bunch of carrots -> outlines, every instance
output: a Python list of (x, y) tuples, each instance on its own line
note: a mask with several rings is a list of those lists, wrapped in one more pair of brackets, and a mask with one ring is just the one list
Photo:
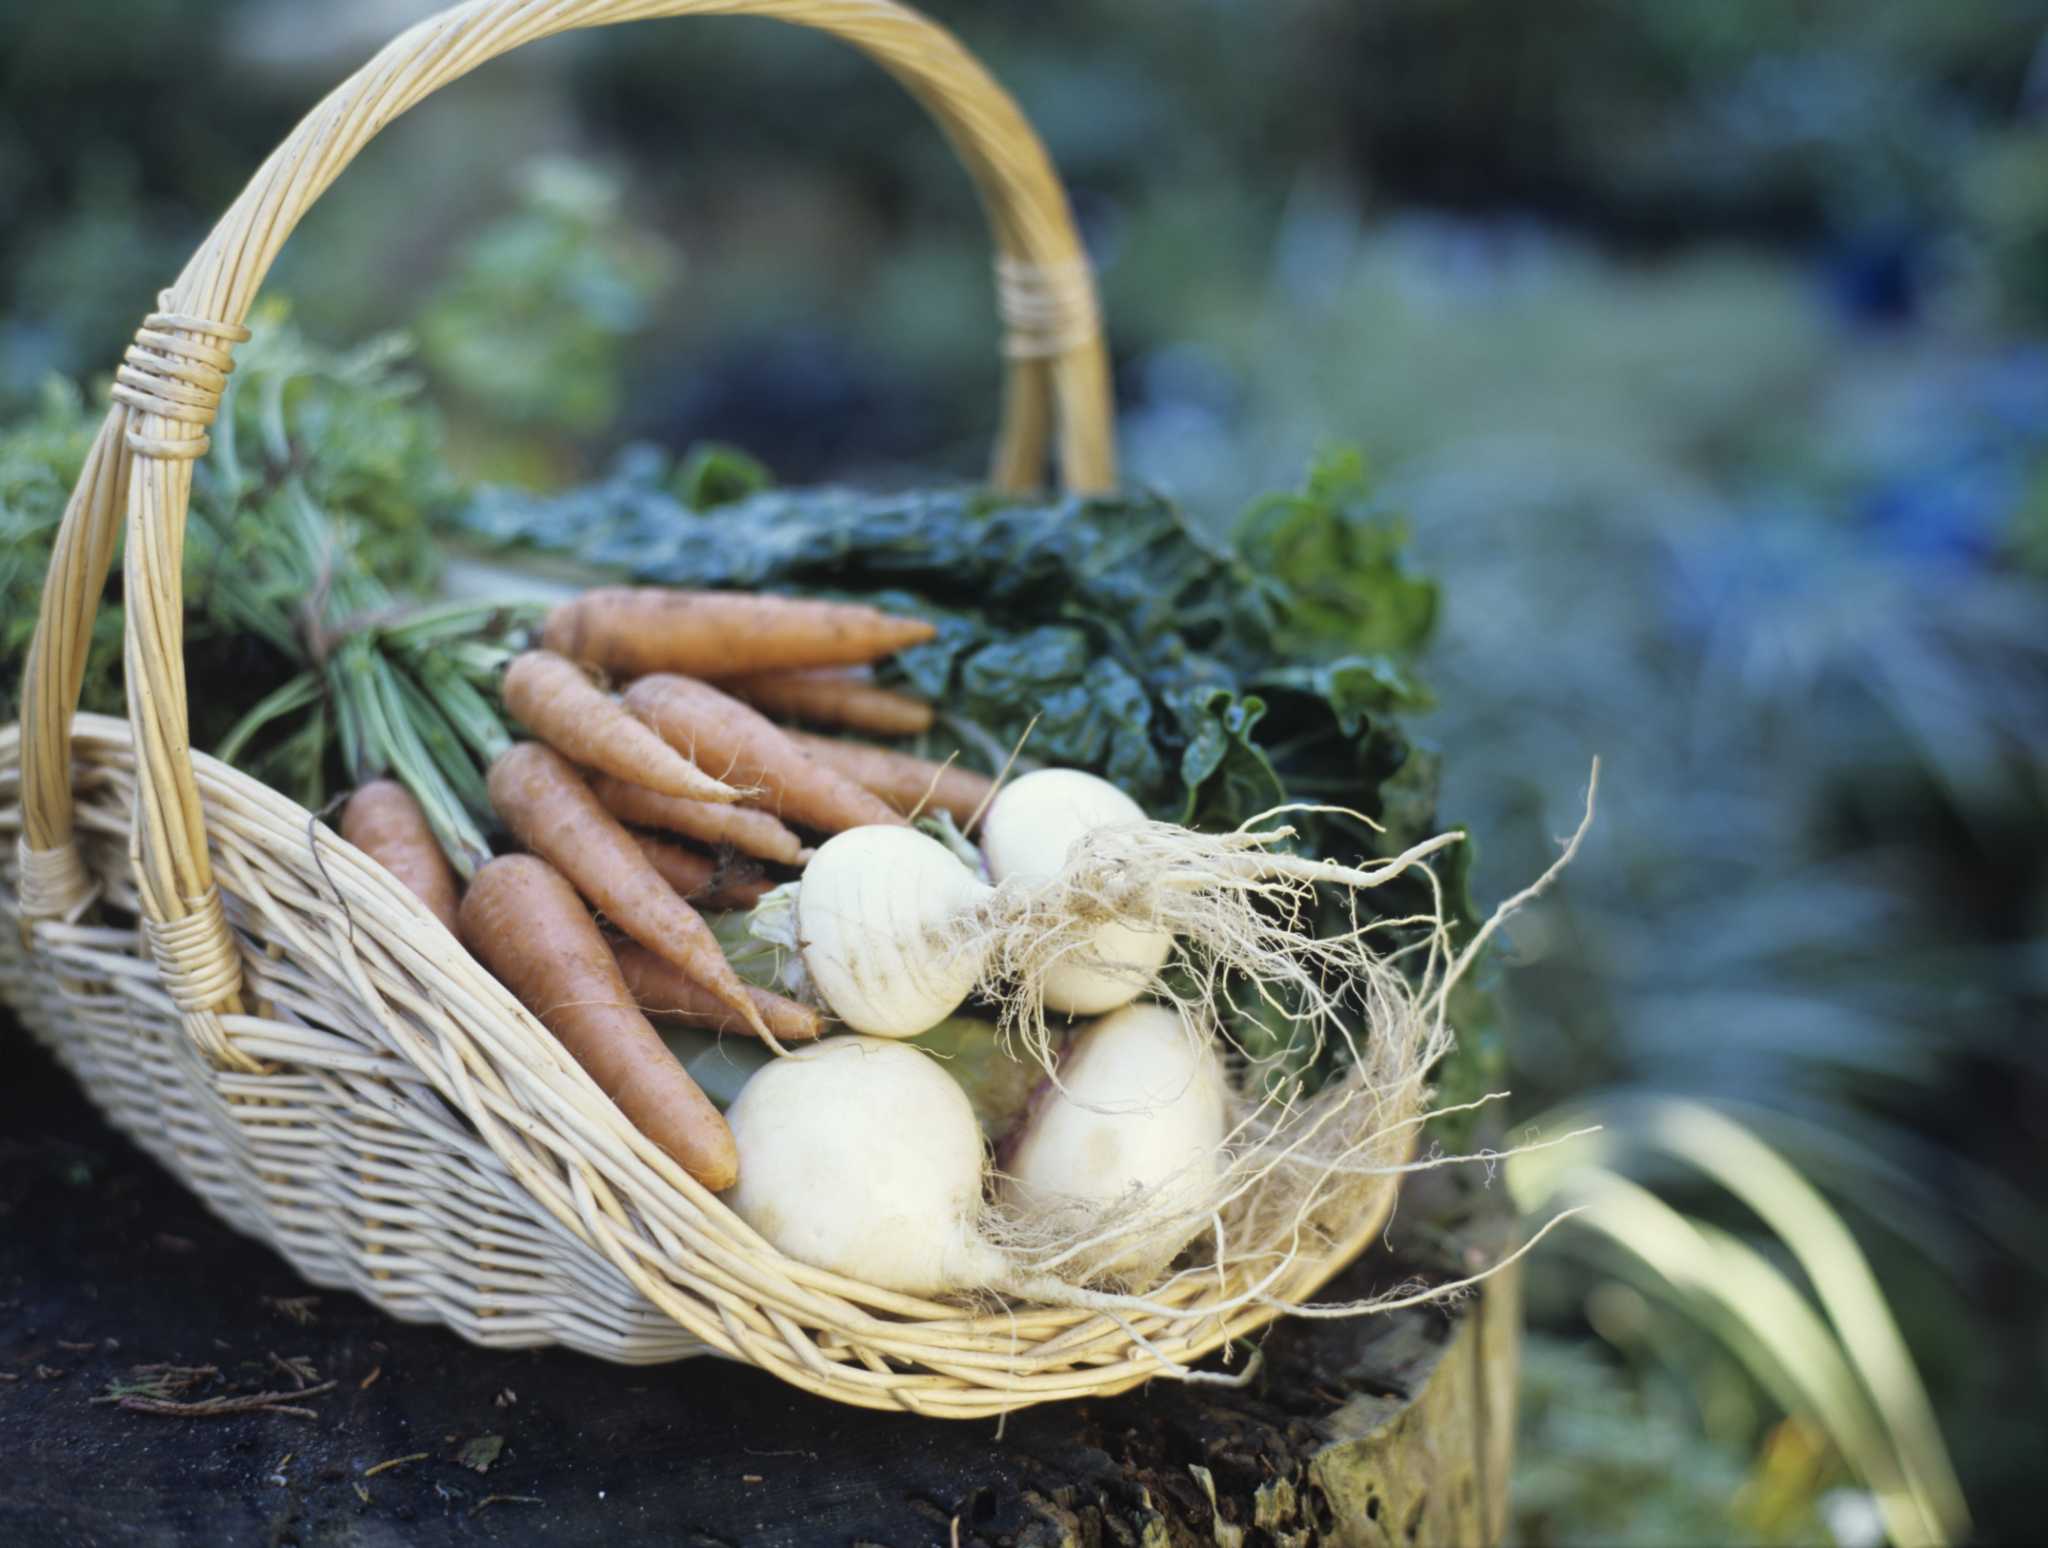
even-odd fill
[(342, 835), (388, 868), (544, 1023), (641, 1131), (714, 1192), (737, 1181), (738, 1155), (727, 1121), (664, 1044), (648, 1016), (782, 1044), (815, 1039), (823, 1029), (817, 1010), (742, 981), (699, 909), (747, 908), (810, 858), (809, 838), (874, 824), (904, 824), (924, 810), (943, 811), (969, 827), (993, 792), (989, 778), (862, 741), (800, 731), (779, 721), (880, 736), (917, 735), (933, 723), (929, 704), (869, 681), (864, 670), (889, 654), (932, 637), (930, 624), (856, 604), (723, 592), (608, 587), (587, 592), (551, 610), (538, 647), (512, 657), (499, 688), (504, 709), (533, 739), (514, 742), (491, 761), (486, 780), (491, 807), (520, 851), (488, 860), (463, 889), (414, 795), (392, 778), (361, 785), (343, 809)]

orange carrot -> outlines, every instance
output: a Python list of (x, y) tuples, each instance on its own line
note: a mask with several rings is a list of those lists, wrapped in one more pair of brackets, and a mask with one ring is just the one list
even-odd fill
[(679, 751), (734, 782), (762, 792), (750, 801), (788, 821), (830, 832), (871, 824), (901, 824), (902, 818), (879, 799), (848, 778), (806, 756), (786, 733), (751, 708), (695, 679), (665, 674), (642, 678), (627, 691), (625, 703)]
[(839, 771), (905, 814), (917, 809), (948, 811), (964, 826), (976, 815), (994, 787), (989, 777), (954, 764), (943, 765), (886, 748), (791, 731), (789, 735), (808, 756)]
[(609, 776), (599, 775), (590, 782), (601, 803), (623, 822), (665, 829), (716, 847), (728, 847), (743, 854), (788, 865), (800, 864), (805, 854), (801, 839), (773, 815), (750, 807), (718, 805), (666, 796)]
[(863, 605), (743, 593), (646, 588), (599, 588), (555, 607), (546, 620), (543, 643), (551, 650), (623, 678), (665, 671), (700, 677), (729, 676), (769, 671), (864, 664), (933, 637), (935, 629), (924, 621), (891, 615)]
[(526, 742), (516, 744), (493, 762), (486, 779), (492, 805), (521, 843), (557, 867), (590, 902), (622, 930), (683, 968), (758, 1028), (758, 1015), (706, 922), (663, 878), (625, 828), (604, 809), (571, 764), (542, 743)]
[(779, 719), (841, 727), (878, 736), (914, 736), (932, 727), (933, 708), (923, 700), (877, 685), (863, 676), (843, 671), (816, 670), (812, 671), (765, 673), (722, 680), (715, 685)]
[(452, 933), (458, 926), (458, 889), (453, 870), (435, 838), (424, 812), (410, 792), (394, 779), (375, 779), (355, 791), (344, 808), (341, 824), (342, 837), (380, 863), (404, 884)]
[(724, 867), (710, 857), (649, 835), (634, 835), (644, 854), (674, 890), (695, 906), (723, 909), (751, 909), (773, 885), (760, 877), (759, 867)]
[[(632, 942), (614, 942), (618, 966), (637, 1003), (648, 1014), (675, 1018), (691, 1025), (722, 1033), (747, 1033), (751, 1030), (709, 991), (659, 956)], [(771, 1031), (783, 1042), (809, 1041), (819, 1036), (823, 1029), (823, 1017), (811, 1007), (755, 987), (749, 991)]]
[(614, 957), (574, 888), (546, 862), (530, 856), (504, 856), (484, 864), (472, 881), (460, 910), (461, 937), (472, 953), (533, 1012), (644, 1136), (671, 1154), (693, 1178), (715, 1192), (732, 1186), (738, 1175), (737, 1149), (726, 1121), (667, 1048), (637, 1006)]
[(742, 793), (701, 771), (598, 688), (574, 662), (547, 650), (525, 651), (512, 662), (502, 681), (504, 707), (525, 727), (569, 759), (671, 796), (725, 803), (737, 801)]

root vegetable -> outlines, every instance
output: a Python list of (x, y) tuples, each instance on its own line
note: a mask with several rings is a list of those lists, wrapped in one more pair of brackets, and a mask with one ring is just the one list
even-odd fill
[(852, 672), (820, 670), (803, 672), (768, 673), (722, 680), (716, 686), (783, 720), (841, 727), (878, 736), (911, 736), (929, 730), (934, 720), (932, 706), (924, 701), (878, 685)]
[(643, 853), (675, 891), (696, 907), (721, 909), (752, 908), (770, 889), (770, 883), (760, 878), (758, 866), (736, 872), (710, 858), (667, 841), (639, 833), (634, 836)]
[(486, 781), (493, 806), (523, 845), (552, 863), (618, 928), (677, 965), (734, 1009), (759, 1034), (766, 1028), (743, 983), (730, 967), (708, 925), (660, 874), (632, 836), (602, 805), (570, 764), (542, 743), (518, 743), (492, 763)]
[(726, 1199), (738, 1215), (778, 1249), (803, 1262), (882, 1288), (923, 1295), (998, 1282), (1005, 1272), (999, 1253), (978, 1235), (984, 1159), (983, 1139), (966, 1096), (929, 1056), (903, 1045), (873, 1037), (832, 1037), (762, 1068), (749, 1079), (727, 1112), (740, 1160), (740, 1183)]
[[(646, 1013), (672, 1019), (715, 1032), (753, 1035), (752, 1030), (722, 999), (664, 958), (634, 942), (626, 941), (612, 945), (618, 966), (634, 1002)], [(748, 994), (770, 1031), (782, 1042), (814, 1041), (825, 1028), (818, 1011), (760, 987), (748, 986)]]
[(879, 799), (848, 778), (807, 756), (782, 730), (752, 708), (702, 682), (682, 676), (658, 675), (642, 678), (627, 691), (625, 703), (673, 747), (727, 780), (762, 792), (751, 802), (788, 821), (832, 833), (870, 824), (899, 824), (904, 820)]
[(668, 1051), (633, 1002), (612, 955), (576, 891), (553, 867), (532, 856), (508, 856), (490, 861), (477, 872), (460, 907), (459, 924), (463, 942), (548, 1028), (644, 1136), (673, 1155), (692, 1177), (715, 1192), (732, 1186), (738, 1165), (734, 1139), (724, 1119)]
[[(991, 804), (981, 827), (980, 842), (991, 879), (996, 882), (1044, 880), (1056, 875), (1073, 845), (1090, 833), (1110, 826), (1145, 823), (1144, 809), (1115, 786), (1084, 771), (1045, 768), (1025, 775), (1006, 785)], [(1070, 959), (1050, 966), (1043, 980), (1044, 1002), (1052, 1009), (1075, 1015), (1097, 1015), (1133, 1001), (1162, 969), (1172, 949), (1171, 936), (1112, 921), (1104, 923)]]
[(705, 773), (592, 683), (578, 665), (551, 651), (528, 651), (514, 659), (504, 675), (501, 691), (506, 708), (523, 726), (566, 758), (668, 796), (728, 804), (739, 800), (742, 793)]
[(672, 672), (702, 678), (866, 664), (934, 636), (935, 629), (925, 621), (891, 615), (864, 605), (729, 592), (686, 591), (661, 588), (599, 588), (553, 608), (544, 627), (546, 648), (621, 678)]
[(989, 890), (946, 846), (909, 828), (861, 827), (830, 838), (810, 861), (796, 895), (796, 941), (805, 969), (826, 1005), (856, 1031), (889, 1038), (923, 1033), (952, 1013), (973, 989), (983, 970), (984, 951), (947, 945), (947, 935)]
[(601, 773), (590, 782), (601, 803), (623, 822), (664, 829), (716, 847), (728, 847), (749, 856), (788, 865), (801, 864), (806, 852), (801, 838), (771, 814), (748, 806), (718, 804), (671, 797)]
[(1191, 1204), (1212, 1194), (1227, 1162), (1228, 1098), (1225, 1075), (1211, 1038), (1188, 1025), (1178, 1010), (1150, 1002), (1126, 1006), (1077, 1030), (1058, 1060), (1056, 1078), (1044, 1081), (1019, 1128), (999, 1149), (998, 1197), (1064, 1236), (1083, 1239), (1101, 1233), (1110, 1243), (1092, 1264), (1098, 1271), (1149, 1282), (1184, 1247), (1200, 1222)]
[(987, 802), (995, 783), (986, 776), (951, 764), (946, 765), (868, 744), (793, 732), (790, 738), (809, 756), (849, 777), (905, 815), (919, 809), (948, 811), (962, 826), (970, 823)]
[(419, 803), (404, 786), (392, 779), (378, 779), (359, 787), (350, 798), (341, 816), (341, 836), (392, 872), (453, 934), (458, 926), (458, 891), (454, 874)]

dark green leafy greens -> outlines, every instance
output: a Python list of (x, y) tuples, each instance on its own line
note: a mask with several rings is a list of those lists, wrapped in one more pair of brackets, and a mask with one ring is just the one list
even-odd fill
[(1379, 787), (1403, 765), (1411, 746), (1391, 716), (1427, 703), (1407, 664), (1428, 634), (1436, 592), (1401, 563), (1399, 535), (1373, 508), (1355, 463), (1327, 463), (1303, 493), (1250, 512), (1244, 535), (1262, 554), (1204, 538), (1169, 500), (1149, 494), (1030, 503), (973, 490), (874, 495), (835, 490), (763, 492), (695, 514), (666, 487), (661, 458), (631, 456), (611, 481), (553, 496), (487, 489), (462, 512), (463, 525), (489, 542), (573, 553), (599, 567), (666, 584), (867, 596), (934, 619), (939, 637), (898, 657), (889, 670), (940, 704), (959, 729), (982, 733), (969, 750), (1009, 749), (1033, 726), (1025, 750), (1036, 759), (1101, 770), (1159, 815), (1210, 826), (1236, 823), (1286, 798), (1340, 801), (1381, 817)]
[[(461, 525), (483, 543), (571, 554), (600, 569), (654, 583), (854, 596), (933, 619), (937, 637), (898, 656), (885, 671), (940, 706), (940, 723), (923, 750), (993, 770), (1020, 744), (1027, 759), (1095, 770), (1127, 790), (1156, 816), (1211, 829), (1233, 827), (1287, 801), (1344, 806), (1386, 829), (1335, 812), (1294, 816), (1303, 852), (1345, 857), (1389, 853), (1437, 830), (1435, 758), (1412, 739), (1400, 716), (1429, 702), (1412, 668), (1436, 617), (1437, 589), (1405, 565), (1402, 527), (1379, 507), (1356, 457), (1328, 458), (1299, 490), (1257, 503), (1224, 542), (1206, 537), (1167, 499), (1145, 492), (1036, 501), (972, 489), (873, 495), (835, 489), (755, 492), (700, 510), (702, 477), (692, 473), (686, 500), (662, 455), (630, 453), (609, 480), (554, 496), (487, 488), (460, 513)], [(1467, 996), (1465, 1050), (1444, 1077), (1448, 1100), (1469, 1096), (1490, 1071), (1491, 1043), (1476, 996)], [(1427, 906), (1418, 884), (1382, 900), (1390, 914)], [(1452, 861), (1450, 903), (1469, 930), (1461, 861)]]

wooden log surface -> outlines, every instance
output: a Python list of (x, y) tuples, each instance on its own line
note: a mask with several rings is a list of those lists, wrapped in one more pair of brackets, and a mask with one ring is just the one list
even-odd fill
[[(310, 1289), (274, 1253), (229, 1229), (99, 1120), (76, 1088), (16, 1030), (0, 1033), (0, 1541), (9, 1544), (262, 1544), (357, 1548), (450, 1544), (986, 1545), (990, 1548), (1471, 1544), (1497, 1541), (1504, 1528), (1513, 1428), (1520, 1298), (1511, 1274), (1461, 1304), (1344, 1321), (1286, 1322), (1263, 1337), (1256, 1379), (1235, 1390), (1162, 1381), (1118, 1398), (1038, 1407), (995, 1422), (960, 1424), (857, 1412), (795, 1392), (760, 1373), (715, 1360), (626, 1369), (564, 1351), (483, 1351), (436, 1327), (398, 1324), (350, 1295)], [(1403, 1204), (1395, 1255), (1377, 1253), (1330, 1288), (1332, 1297), (1365, 1295), (1414, 1275), (1448, 1277), (1498, 1244), (1497, 1193)], [(266, 1409), (200, 1417), (105, 1399), (155, 1379), (176, 1403), (279, 1394)]]

